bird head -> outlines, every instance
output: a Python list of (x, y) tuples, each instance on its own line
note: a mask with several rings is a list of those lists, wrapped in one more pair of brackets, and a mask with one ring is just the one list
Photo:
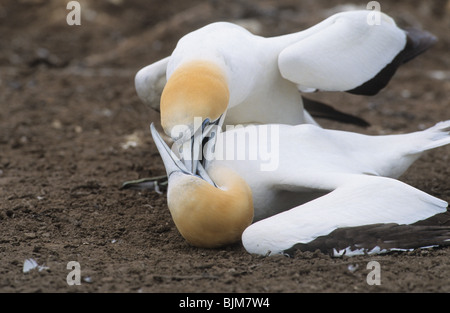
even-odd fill
[(194, 124), (194, 118), (201, 118), (202, 122), (206, 120), (213, 122), (219, 119), (226, 111), (228, 104), (230, 95), (226, 76), (224, 71), (217, 65), (211, 62), (205, 61), (192, 61), (178, 67), (170, 77), (162, 93), (160, 106), (161, 114), (161, 124), (166, 134), (176, 140), (181, 137), (178, 131), (180, 126), (185, 127), (191, 134), (195, 133)]
[(152, 124), (151, 131), (153, 138), (164, 163), (169, 181), (167, 197), (169, 210), (176, 226), (180, 233), (190, 244), (200, 247), (212, 248), (234, 243), (240, 240), (243, 232), (252, 223), (254, 211), (251, 188), (237, 173), (226, 167), (213, 166), (206, 172), (200, 163), (199, 168), (199, 175), (190, 172), (163, 140)]
[(176, 143), (180, 150), (184, 147), (183, 157), (189, 171), (196, 173), (197, 160), (201, 159), (201, 152), (200, 147), (204, 138), (211, 129), (211, 125), (220, 126), (223, 121), (228, 104), (230, 95), (226, 74), (217, 64), (207, 61), (190, 61), (178, 67), (169, 78), (161, 96), (160, 113), (161, 111), (161, 124), (166, 134), (170, 136)]

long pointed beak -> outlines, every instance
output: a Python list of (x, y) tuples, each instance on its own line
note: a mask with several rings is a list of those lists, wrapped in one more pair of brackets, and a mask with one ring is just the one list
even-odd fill
[(175, 141), (175, 147), (177, 147), (181, 160), (184, 164), (188, 172), (195, 174), (200, 170), (199, 167), (201, 164), (205, 168), (207, 168), (208, 161), (212, 158), (212, 153), (214, 149), (217, 138), (217, 134), (220, 130), (224, 119), (224, 114), (216, 120), (210, 121), (208, 118), (202, 121), (198, 121), (194, 122), (194, 133), (190, 137), (184, 136)]
[(203, 126), (203, 134), (201, 143), (204, 156), (203, 155), (203, 160), (202, 164), (204, 168), (208, 168), (209, 162), (212, 160), (215, 147), (217, 140), (218, 133), (221, 132), (222, 125), (225, 118), (225, 112), (220, 118), (213, 122), (209, 122)]
[(150, 130), (154, 141), (160, 154), (164, 164), (168, 178), (174, 172), (182, 172), (186, 174), (191, 174), (186, 168), (185, 166), (171, 149), (167, 145), (161, 137), (156, 129), (153, 123), (150, 126)]
[(198, 175), (194, 172), (188, 170), (185, 165), (171, 149), (167, 145), (161, 137), (156, 129), (153, 123), (150, 126), (150, 130), (154, 141), (160, 154), (164, 164), (168, 178), (170, 178), (170, 175), (175, 172), (179, 172), (183, 173), (187, 175), (196, 175), (216, 187), (216, 185), (209, 176), (199, 160), (196, 161), (196, 172), (198, 169)]

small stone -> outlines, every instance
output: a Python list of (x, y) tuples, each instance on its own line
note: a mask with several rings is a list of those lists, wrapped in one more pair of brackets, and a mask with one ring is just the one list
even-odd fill
[(32, 232), (27, 232), (29, 233), (24, 233), (25, 238), (28, 239), (33, 239), (37, 237), (36, 233)]

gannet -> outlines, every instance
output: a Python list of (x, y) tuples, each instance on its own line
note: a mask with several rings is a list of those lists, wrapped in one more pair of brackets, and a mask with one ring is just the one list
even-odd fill
[(258, 36), (235, 24), (226, 22), (218, 22), (207, 25), (182, 37), (171, 55), (139, 70), (135, 77), (135, 86), (140, 99), (158, 111), (164, 107), (171, 108), (161, 113), (161, 121), (165, 132), (170, 136), (174, 124), (185, 123), (192, 129), (192, 109), (203, 107), (196, 114), (201, 113), (204, 120), (215, 121), (227, 110), (223, 122), (228, 125), (280, 123), (294, 125), (304, 123), (318, 124), (303, 107), (302, 92), (323, 91), (342, 91), (364, 95), (372, 95), (384, 88), (400, 65), (414, 58), (435, 43), (436, 38), (427, 32), (413, 29), (405, 30), (398, 27), (393, 19), (381, 12), (380, 25), (371, 25), (367, 20), (372, 11), (362, 10), (338, 13), (303, 31), (270, 38)]
[[(343, 131), (327, 130), (311, 124), (292, 125), (252, 125), (230, 129), (225, 132), (215, 129), (215, 149), (205, 169), (199, 164), (199, 176), (189, 172), (173, 151), (164, 142), (152, 124), (151, 133), (163, 160), (169, 178), (168, 205), (176, 225), (182, 235), (193, 245), (203, 247), (215, 247), (241, 240), (248, 253), (263, 255), (292, 254), (295, 249), (320, 249), (336, 255), (366, 253), (379, 253), (400, 249), (420, 248), (425, 246), (450, 244), (450, 227), (411, 225), (417, 222), (446, 211), (448, 203), (397, 180), (424, 152), (450, 143), (450, 121), (445, 121), (423, 131), (397, 135), (372, 136)], [(270, 161), (266, 154), (274, 150), (273, 158), (278, 158), (271, 169), (261, 170)], [(242, 138), (239, 145), (234, 138)]]

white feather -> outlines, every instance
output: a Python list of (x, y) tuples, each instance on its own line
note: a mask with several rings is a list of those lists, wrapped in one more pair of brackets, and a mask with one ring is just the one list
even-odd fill
[[(392, 61), (399, 52), (406, 46), (406, 33), (398, 28), (392, 19), (383, 13), (380, 25), (368, 25), (367, 18), (370, 11), (355, 11), (336, 14), (318, 25), (318, 31), (312, 35), (285, 48), (279, 55), (279, 67), (283, 77), (295, 83), (303, 88), (307, 87), (329, 91), (340, 91), (353, 89), (372, 78), (383, 68)], [(327, 27), (320, 27), (323, 23)]]
[(43, 265), (38, 265), (38, 264), (33, 258), (29, 258), (25, 260), (23, 266), (23, 273), (26, 273), (32, 270), (36, 269), (39, 271), (40, 271), (48, 269), (50, 268)]
[(275, 254), (281, 253), (298, 243), (307, 243), (321, 236), (327, 235), (338, 228), (359, 226), (380, 223), (410, 224), (446, 211), (447, 203), (396, 180), (380, 177), (357, 175), (344, 175), (339, 178), (341, 185), (325, 196), (253, 224), (246, 229), (242, 236), (242, 242), (248, 252), (265, 255), (269, 252)]
[[(445, 212), (447, 203), (390, 177), (398, 177), (430, 146), (435, 147), (448, 144), (450, 136), (448, 129), (450, 121), (446, 121), (426, 130), (407, 134), (380, 136), (370, 136), (341, 131), (327, 130), (311, 125), (254, 125), (234, 129), (218, 135), (216, 146), (216, 159), (211, 161), (209, 167), (224, 165), (236, 171), (251, 186), (254, 202), (256, 222), (245, 231), (242, 238), (244, 246), (249, 252), (261, 254), (280, 253), (298, 243), (307, 243), (338, 228), (383, 223), (410, 224), (430, 217), (438, 213)], [(277, 150), (272, 156), (278, 158), (277, 167), (270, 171), (262, 171), (261, 166), (268, 161), (267, 152)], [(269, 128), (277, 128), (277, 132), (272, 132), (270, 136), (265, 136), (271, 132)]]
[[(181, 38), (171, 56), (144, 68), (136, 74), (135, 83), (138, 94), (143, 101), (157, 109), (159, 97), (165, 82), (178, 67), (190, 61), (199, 60), (214, 62), (224, 70), (228, 79), (230, 98), (225, 123), (231, 125), (257, 123), (263, 124), (272, 123), (297, 124), (304, 123), (315, 123), (309, 115), (305, 115), (301, 96), (297, 89), (309, 92), (317, 89), (345, 91), (358, 86), (371, 79), (387, 65), (405, 47), (406, 35), (388, 16), (381, 13), (383, 18), (381, 25), (370, 26), (367, 22), (367, 16), (373, 11), (355, 11), (336, 14), (308, 29), (295, 33), (269, 38), (254, 35), (242, 27), (231, 23), (219, 22), (211, 24), (190, 33)], [(162, 77), (165, 70), (166, 77)]]
[(152, 108), (159, 111), (160, 101), (160, 97), (163, 89), (167, 81), (166, 76), (166, 70), (170, 57), (165, 58), (147, 66), (139, 70), (135, 77), (135, 87), (138, 95), (141, 100)]

